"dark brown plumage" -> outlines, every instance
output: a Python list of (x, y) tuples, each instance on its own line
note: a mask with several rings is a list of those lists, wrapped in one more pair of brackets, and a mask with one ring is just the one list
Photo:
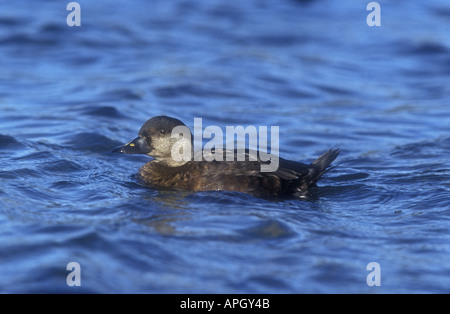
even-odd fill
[(262, 162), (259, 157), (255, 160), (248, 155), (253, 151), (245, 151), (246, 161), (225, 161), (225, 150), (223, 161), (212, 160), (190, 161), (174, 162), (170, 154), (174, 141), (171, 137), (172, 129), (177, 126), (186, 126), (180, 121), (171, 117), (159, 116), (147, 121), (139, 132), (139, 137), (127, 144), (113, 151), (124, 153), (142, 153), (156, 158), (141, 167), (139, 173), (142, 180), (149, 185), (156, 188), (167, 188), (197, 191), (205, 191), (218, 190), (243, 192), (259, 197), (267, 197), (287, 195), (306, 195), (311, 188), (316, 187), (316, 183), (322, 175), (329, 171), (331, 163), (335, 160), (339, 153), (339, 149), (331, 149), (310, 164), (305, 164), (280, 158), (278, 169), (272, 172), (261, 172), (261, 164), (269, 162)]

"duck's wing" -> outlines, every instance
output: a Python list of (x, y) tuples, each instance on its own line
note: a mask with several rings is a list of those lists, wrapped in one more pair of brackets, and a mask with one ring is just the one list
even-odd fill
[[(262, 175), (275, 175), (282, 179), (295, 181), (298, 180), (303, 180), (309, 185), (314, 185), (321, 177), (323, 175), (332, 169), (331, 164), (336, 159), (340, 152), (340, 149), (331, 149), (320, 156), (310, 164), (306, 164), (277, 157), (270, 162), (278, 162), (278, 168), (272, 172), (261, 172)], [(267, 163), (258, 159), (258, 162), (262, 164)]]
[(316, 186), (317, 182), (322, 176), (334, 167), (330, 167), (331, 163), (336, 159), (339, 153), (339, 149), (331, 149), (319, 157), (310, 164), (305, 164), (298, 162), (282, 159), (279, 160), (279, 168), (273, 173), (282, 180), (290, 182), (284, 184), (288, 186), (287, 190), (296, 194), (301, 193), (300, 196), (307, 196), (303, 193), (311, 188)]
[(272, 173), (282, 179), (289, 180), (296, 180), (305, 176), (308, 175), (310, 167), (309, 165), (294, 161), (288, 160), (281, 158), (279, 158), (278, 163), (279, 163), (278, 168), (277, 170)]
[[(308, 174), (310, 165), (307, 165), (299, 162), (288, 160), (272, 155), (265, 153), (261, 153), (255, 150), (246, 149), (245, 151), (216, 149), (212, 148), (211, 151), (204, 151), (202, 157), (201, 152), (197, 152), (195, 156), (199, 161), (203, 156), (203, 160), (210, 161), (214, 160), (219, 161), (235, 161), (238, 163), (233, 163), (233, 167), (237, 173), (245, 172), (246, 175), (259, 176), (266, 177), (275, 176), (285, 180), (295, 180)], [(269, 171), (264, 171), (264, 165)], [(275, 163), (272, 166), (271, 163)]]
[[(216, 149), (212, 149), (211, 151), (203, 152), (203, 160), (212, 161), (212, 160), (223, 161), (233, 161), (252, 162), (249, 164), (243, 165), (235, 164), (237, 168), (242, 168), (248, 175), (265, 176), (275, 176), (285, 180), (297, 180), (305, 178), (312, 184), (318, 181), (321, 176), (330, 170), (331, 163), (335, 160), (339, 153), (339, 149), (331, 149), (319, 157), (310, 164), (305, 164), (300, 162), (284, 159), (277, 156), (264, 153), (264, 158), (261, 160), (261, 153), (255, 150), (246, 149), (245, 151)], [(272, 163), (276, 163), (270, 167), (273, 171), (261, 171), (262, 167)], [(201, 156), (196, 158), (201, 158)]]

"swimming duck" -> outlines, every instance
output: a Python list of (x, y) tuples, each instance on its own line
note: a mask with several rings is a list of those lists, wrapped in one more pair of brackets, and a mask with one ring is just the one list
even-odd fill
[[(302, 196), (308, 196), (310, 189), (316, 187), (316, 182), (331, 169), (330, 165), (337, 157), (340, 149), (331, 149), (309, 164), (278, 158), (278, 168), (271, 172), (261, 172), (261, 165), (269, 163), (258, 158), (252, 158), (252, 151), (245, 150), (245, 162), (235, 158), (233, 161), (205, 159), (205, 153), (198, 158), (194, 158), (193, 145), (188, 146), (191, 150), (188, 159), (175, 160), (172, 156), (172, 150), (178, 139), (172, 137), (172, 130), (176, 127), (185, 127), (188, 131), (190, 136), (187, 140), (192, 143), (194, 138), (184, 123), (177, 119), (165, 116), (158, 116), (147, 120), (140, 130), (137, 138), (125, 145), (117, 148), (112, 151), (127, 154), (145, 154), (155, 158), (142, 166), (139, 171), (140, 180), (155, 188), (165, 188), (198, 191), (211, 191), (215, 190), (243, 192), (258, 197), (272, 197), (293, 195)], [(226, 150), (213, 152), (226, 154)]]

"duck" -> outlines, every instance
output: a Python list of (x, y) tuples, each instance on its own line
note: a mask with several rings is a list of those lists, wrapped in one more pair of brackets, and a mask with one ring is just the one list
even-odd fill
[[(137, 138), (126, 144), (115, 148), (112, 152), (126, 154), (144, 154), (154, 158), (139, 169), (138, 177), (144, 184), (156, 189), (167, 189), (186, 190), (195, 192), (206, 191), (225, 191), (246, 193), (255, 197), (266, 198), (289, 196), (309, 197), (311, 191), (317, 188), (317, 181), (326, 173), (333, 169), (331, 165), (341, 151), (336, 148), (330, 149), (309, 164), (298, 162), (277, 157), (278, 165), (274, 171), (262, 171), (262, 167), (270, 162), (262, 158), (254, 150), (246, 149), (244, 153), (245, 158), (235, 158), (231, 160), (224, 158), (211, 159), (204, 151), (193, 152), (193, 137), (188, 127), (178, 119), (166, 116), (156, 116), (146, 121), (141, 128)], [(174, 158), (173, 152), (176, 145), (180, 145), (180, 141), (183, 145), (184, 158)], [(186, 130), (183, 137), (174, 137), (172, 133), (177, 127)], [(212, 149), (208, 154), (230, 154), (229, 150)], [(232, 154), (237, 157), (238, 152), (236, 148)]]

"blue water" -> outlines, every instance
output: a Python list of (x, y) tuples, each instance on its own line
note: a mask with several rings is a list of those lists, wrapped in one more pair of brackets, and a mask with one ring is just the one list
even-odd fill
[[(182, 293), (450, 293), (450, 6), (448, 1), (378, 1), (381, 7), (381, 26), (369, 27), (366, 23), (368, 1), (298, 0), (196, 1), (81, 1), (81, 27), (67, 27), (67, 1), (40, 1), (34, 4), (21, 0), (0, 3), (0, 292)], [(265, 200), (238, 193), (224, 192), (193, 193), (157, 190), (142, 185), (134, 176), (149, 157), (111, 154), (113, 148), (134, 138), (142, 124), (150, 117), (162, 114), (179, 118), (192, 128), (195, 116), (203, 118), (203, 125), (263, 125), (280, 127), (280, 156), (308, 163), (333, 146), (341, 149), (336, 168), (321, 180), (318, 198)], [(81, 287), (69, 287), (66, 282), (69, 262), (78, 262), (81, 268)], [(369, 286), (366, 281), (368, 262), (379, 262), (381, 286)]]

